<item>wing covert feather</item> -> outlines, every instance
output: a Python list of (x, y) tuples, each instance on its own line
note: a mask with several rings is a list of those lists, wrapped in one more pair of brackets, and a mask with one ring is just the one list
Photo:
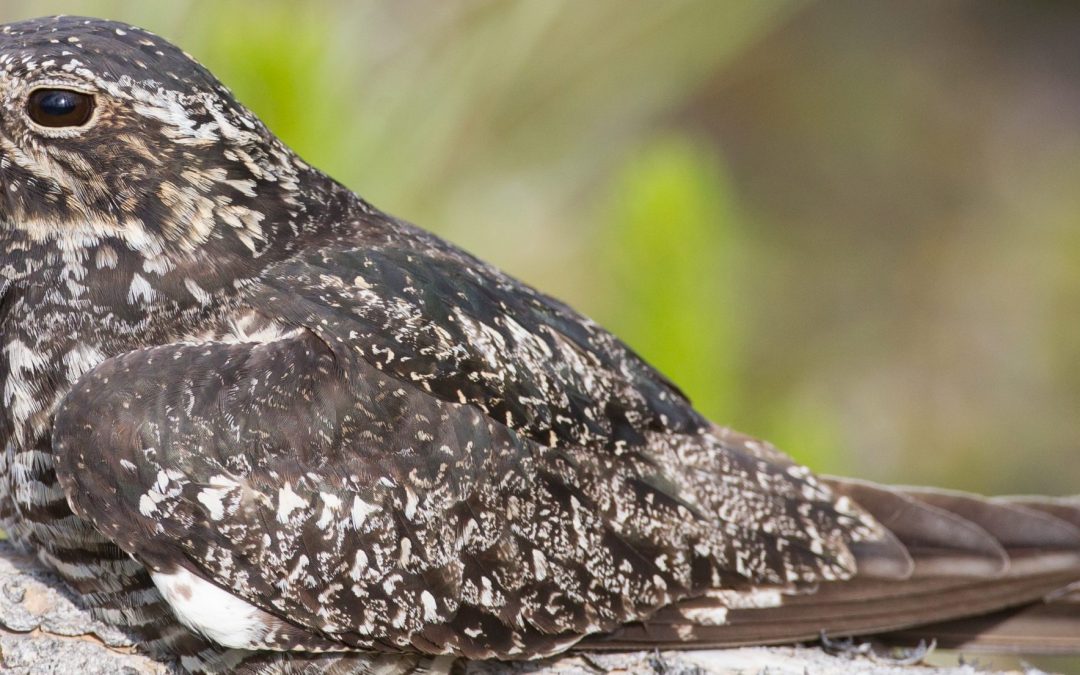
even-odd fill
[(640, 444), (619, 450), (547, 446), (494, 420), (473, 404), (454, 403), (404, 382), (310, 330), (297, 330), (270, 342), (181, 344), (142, 350), (106, 361), (81, 379), (57, 413), (54, 441), (61, 482), (74, 510), (155, 571), (184, 567), (302, 630), (273, 631), (253, 648), (296, 649), (304, 631), (344, 647), (445, 652), (472, 657), (525, 657), (560, 651), (584, 636), (647, 616), (656, 608), (711, 586), (754, 581), (799, 584), (851, 575), (854, 565), (846, 542), (876, 535), (873, 526), (855, 510), (846, 510), (800, 466), (771, 461), (771, 450), (717, 429), (697, 434), (644, 434)]
[(711, 426), (669, 381), (608, 332), (566, 306), (458, 250), (426, 240), (412, 248), (366, 244), (358, 248), (329, 247), (312, 251), (277, 267), (265, 280), (261, 294), (254, 300), (288, 323), (308, 327), (336, 350), (349, 349), (375, 367), (411, 386), (418, 386), (442, 400), (473, 405), (499, 423), (543, 444), (584, 447), (641, 445), (644, 432), (695, 433)]

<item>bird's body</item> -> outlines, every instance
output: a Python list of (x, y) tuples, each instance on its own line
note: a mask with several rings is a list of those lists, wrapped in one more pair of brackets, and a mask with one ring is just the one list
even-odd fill
[(857, 483), (823, 481), (766, 444), (713, 425), (668, 381), (597, 324), (441, 240), (384, 214), (296, 157), (202, 68), (161, 39), (126, 25), (60, 17), (8, 25), (0, 33), (0, 379), (4, 395), (0, 419), (0, 508), (7, 531), (68, 580), (105, 619), (132, 627), (148, 644), (179, 655), (188, 669), (334, 668), (351, 662), (413, 664), (427, 655), (534, 659), (589, 641), (596, 647), (767, 643), (811, 638), (820, 631), (876, 632), (1027, 604), (1080, 578), (1080, 511), (1070, 502), (991, 503), (959, 495), (900, 493)]

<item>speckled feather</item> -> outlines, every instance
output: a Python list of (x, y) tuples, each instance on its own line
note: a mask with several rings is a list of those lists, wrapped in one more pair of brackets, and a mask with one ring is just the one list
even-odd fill
[[(53, 17), (0, 28), (0, 378), (2, 384), (0, 508), (7, 529), (80, 590), (103, 618), (131, 627), (150, 648), (178, 655), (188, 670), (309, 670), (424, 666), (420, 654), (527, 659), (566, 650), (583, 639), (632, 628), (674, 607), (678, 641), (713, 641), (728, 617), (850, 579), (874, 565), (912, 575), (909, 549), (858, 503), (763, 443), (716, 426), (699, 415), (678, 389), (602, 328), (570, 309), (422, 230), (383, 214), (291, 152), (204, 69), (173, 46), (137, 28), (98, 20)], [(95, 118), (78, 130), (36, 129), (23, 114), (28, 91), (43, 86), (71, 88), (95, 95)]]

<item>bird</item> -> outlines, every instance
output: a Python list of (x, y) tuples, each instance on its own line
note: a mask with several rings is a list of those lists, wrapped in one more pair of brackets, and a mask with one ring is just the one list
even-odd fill
[(173, 659), (187, 672), (411, 672), (459, 659), (534, 660), (574, 650), (728, 647), (812, 641), (823, 635), (936, 635), (959, 644), (1080, 650), (1080, 615), (1072, 589), (1080, 579), (1080, 499), (1039, 497), (990, 498), (943, 490), (891, 487), (815, 474), (773, 446), (705, 419), (673, 383), (595, 321), (426, 231), (385, 213), (300, 158), (194, 58), (156, 35), (124, 23), (81, 17), (47, 17), (0, 26), (0, 521), (8, 535), (58, 574), (100, 619), (129, 630), (149, 652)]

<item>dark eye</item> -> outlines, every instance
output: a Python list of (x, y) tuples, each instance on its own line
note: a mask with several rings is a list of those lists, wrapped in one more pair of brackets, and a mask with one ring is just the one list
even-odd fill
[(33, 121), (44, 127), (77, 127), (88, 123), (94, 109), (94, 99), (92, 95), (76, 91), (63, 89), (39, 89), (31, 92), (28, 103), (28, 114)]

